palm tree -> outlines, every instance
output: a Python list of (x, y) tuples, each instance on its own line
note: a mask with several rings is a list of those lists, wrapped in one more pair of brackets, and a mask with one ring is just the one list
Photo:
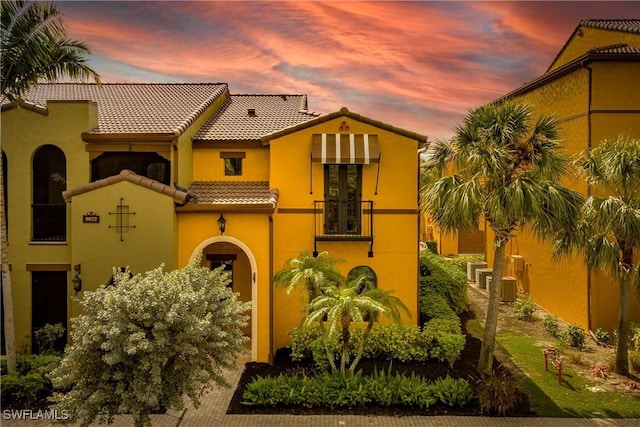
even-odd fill
[(2, 53), (1, 78), (2, 96), (12, 102), (17, 102), (23, 94), (42, 80), (55, 81), (65, 77), (75, 80), (83, 80), (92, 79), (99, 83), (99, 74), (86, 64), (90, 51), (84, 43), (68, 39), (60, 13), (56, 6), (52, 4), (21, 0), (15, 1), (2, 0), (2, 12), (1, 47)]
[[(367, 326), (358, 347), (356, 356), (349, 367), (349, 371), (353, 372), (361, 359), (371, 330), (379, 315), (384, 315), (396, 321), (400, 321), (400, 309), (410, 317), (410, 312), (400, 299), (394, 296), (388, 291), (373, 287), (367, 276), (363, 274), (343, 285), (328, 285), (323, 288), (323, 294), (317, 297), (308, 305), (309, 313), (303, 320), (303, 326), (309, 326), (316, 322), (322, 323), (325, 318), (328, 324), (328, 329), (323, 328), (326, 343), (331, 336), (340, 331), (342, 336), (342, 347), (340, 367), (339, 371), (345, 374), (349, 353), (349, 347), (351, 339), (351, 326), (353, 322), (367, 322)], [(333, 371), (337, 371), (333, 355), (326, 346), (328, 359)]]
[[(100, 83), (99, 74), (86, 64), (89, 49), (82, 43), (68, 39), (59, 10), (54, 5), (22, 0), (14, 1), (1, 0), (0, 65), (0, 83), (2, 90), (0, 102), (9, 101), (18, 105), (21, 97), (41, 80), (53, 81), (66, 77), (76, 80), (92, 79)], [(0, 214), (2, 218), (0, 234), (2, 258), (2, 274), (3, 304), (5, 316), (4, 327), (8, 372), (15, 372), (16, 366), (12, 295), (7, 251), (8, 247), (4, 201), (6, 196), (2, 185), (0, 185)], [(2, 160), (0, 158), (0, 177), (3, 172)]]
[(331, 283), (341, 283), (345, 280), (343, 276), (336, 267), (336, 264), (344, 262), (344, 260), (333, 258), (329, 256), (328, 252), (320, 252), (316, 258), (312, 256), (307, 252), (302, 252), (298, 257), (287, 260), (287, 267), (277, 272), (274, 276), (274, 281), (277, 286), (285, 288), (288, 295), (295, 289), (299, 288), (303, 288), (303, 297), (306, 303), (310, 302), (316, 297), (322, 293), (322, 288)]
[(556, 254), (561, 255), (575, 248), (581, 252), (588, 267), (607, 271), (618, 281), (620, 302), (618, 314), (615, 372), (624, 375), (628, 375), (629, 304), (630, 290), (633, 285), (640, 291), (640, 263), (637, 258), (634, 266), (634, 256), (640, 248), (640, 139), (619, 136), (614, 140), (605, 140), (597, 147), (582, 154), (576, 163), (580, 171), (585, 175), (591, 191), (599, 195), (590, 195), (582, 207), (580, 220), (574, 233), (568, 233), (556, 242), (554, 249)]
[[(519, 230), (528, 230), (539, 238), (546, 238), (563, 229), (572, 227), (583, 199), (579, 194), (558, 184), (567, 171), (568, 161), (560, 152), (560, 143), (557, 138), (556, 120), (550, 116), (541, 116), (533, 123), (531, 107), (510, 101), (487, 105), (468, 113), (460, 126), (455, 129), (455, 135), (449, 143), (440, 142), (435, 146), (429, 167), (436, 169), (441, 177), (423, 187), (421, 191), (421, 207), (444, 233), (467, 229), (478, 229), (479, 221), (484, 221), (494, 234), (493, 243), (494, 251), (493, 272), (478, 371), (483, 374), (491, 374), (506, 242)], [(443, 177), (445, 171), (452, 173)]]

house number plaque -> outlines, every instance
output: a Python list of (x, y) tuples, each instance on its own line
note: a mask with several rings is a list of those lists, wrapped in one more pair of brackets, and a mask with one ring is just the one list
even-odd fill
[(85, 214), (84, 214), (82, 218), (83, 218), (83, 223), (100, 223), (100, 217), (97, 213), (93, 212), (89, 212)]

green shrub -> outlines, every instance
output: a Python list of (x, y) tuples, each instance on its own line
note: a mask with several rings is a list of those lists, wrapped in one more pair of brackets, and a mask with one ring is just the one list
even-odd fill
[(35, 331), (35, 339), (40, 353), (45, 352), (50, 352), (54, 350), (54, 346), (57, 340), (63, 336), (65, 332), (65, 329), (62, 323), (58, 323), (53, 325), (49, 324), (44, 325), (43, 327)]
[(484, 261), (484, 254), (470, 254), (472, 255), (458, 256), (460, 257), (450, 258), (450, 263), (454, 266), (466, 276), (467, 270), (467, 262), (475, 262)]
[(46, 399), (52, 392), (53, 387), (47, 375), (60, 363), (61, 357), (52, 353), (40, 355), (22, 355), (17, 357), (17, 372), (10, 375), (2, 375), (0, 380), (2, 391), (2, 401), (3, 405), (14, 407), (22, 407), (30, 405), (40, 399)]
[(433, 384), (428, 380), (415, 375), (391, 374), (390, 367), (388, 371), (375, 371), (371, 377), (363, 376), (359, 370), (356, 374), (326, 373), (315, 377), (299, 376), (288, 377), (281, 375), (277, 377), (257, 378), (247, 385), (243, 394), (242, 403), (246, 405), (259, 406), (291, 405), (311, 407), (362, 407), (370, 404), (383, 406), (400, 405), (427, 409), (439, 401), (448, 405), (462, 407), (474, 399), (474, 395), (467, 381), (448, 377)]
[(118, 414), (129, 413), (136, 425), (150, 425), (150, 414), (161, 409), (183, 410), (186, 397), (196, 406), (200, 403), (202, 386), (210, 382), (223, 386), (230, 386), (219, 370), (235, 366), (238, 356), (246, 351), (244, 345), (249, 339), (243, 334), (251, 304), (242, 302), (228, 285), (229, 279), (223, 272), (200, 266), (201, 254), (190, 264), (179, 270), (164, 272), (162, 266), (141, 275), (131, 276), (128, 271), (122, 272), (114, 271), (115, 286), (100, 286), (96, 291), (86, 291), (79, 302), (82, 308), (80, 315), (71, 320), (71, 344), (66, 347), (64, 357), (51, 376), (54, 385), (68, 393), (54, 393), (52, 410), (69, 411), (69, 423), (91, 424), (96, 418), (109, 419)]
[[(458, 315), (467, 309), (466, 287), (467, 283), (466, 275), (454, 266), (451, 262), (440, 256), (431, 253), (423, 250), (420, 254), (420, 297), (427, 297), (435, 293), (441, 295), (446, 301), (449, 307)], [(421, 309), (421, 312), (426, 310)]]
[(470, 403), (475, 397), (475, 395), (471, 387), (467, 381), (463, 379), (454, 379), (448, 376), (443, 379), (438, 379), (434, 384), (434, 393), (437, 397), (439, 401), (451, 407), (463, 407)]
[(519, 320), (528, 321), (533, 321), (533, 314), (535, 311), (535, 305), (533, 301), (527, 300), (518, 300), (513, 303), (513, 306), (516, 311), (516, 316)]
[(565, 335), (565, 338), (569, 345), (575, 348), (581, 348), (584, 346), (586, 335), (583, 329), (575, 324), (570, 324)]
[(553, 336), (555, 337), (559, 337), (560, 333), (560, 331), (558, 323), (558, 317), (552, 314), (549, 314), (544, 317), (543, 321), (543, 325), (546, 330)]
[(427, 323), (423, 329), (423, 335), (427, 343), (427, 347), (430, 349), (429, 356), (447, 362), (452, 366), (460, 355), (466, 343), (466, 338), (461, 332), (460, 320), (456, 318), (440, 318), (433, 319)]
[(399, 377), (401, 378), (398, 391), (400, 403), (405, 406), (416, 406), (422, 409), (426, 409), (439, 401), (435, 395), (435, 387), (429, 382), (413, 374), (409, 377), (405, 376)]
[(504, 370), (500, 373), (495, 373), (482, 381), (478, 390), (478, 399), (482, 413), (497, 414), (504, 416), (515, 406), (517, 402), (516, 387), (513, 378), (507, 371)]
[(313, 342), (322, 337), (320, 328), (316, 327), (305, 327), (301, 326), (290, 331), (289, 335), (291, 339), (291, 345), (290, 347), (292, 351), (290, 356), (293, 361), (298, 361), (312, 358), (312, 351), (311, 351)]
[(397, 324), (380, 324), (374, 326), (371, 331), (364, 355), (369, 358), (385, 358), (390, 360), (409, 361), (426, 361), (429, 357), (429, 353), (428, 344), (422, 335), (419, 327), (415, 325)]
[(610, 340), (610, 336), (608, 332), (600, 328), (598, 328), (595, 332), (594, 334), (597, 341), (605, 344), (609, 344)]
[(452, 317), (456, 317), (456, 313), (450, 307), (446, 299), (435, 290), (431, 288), (426, 288), (423, 296), (420, 296), (419, 300), (419, 304), (421, 323), (423, 324), (434, 318)]

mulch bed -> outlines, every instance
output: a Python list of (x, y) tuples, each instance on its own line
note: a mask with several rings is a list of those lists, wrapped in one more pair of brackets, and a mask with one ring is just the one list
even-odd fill
[[(241, 403), (245, 387), (256, 377), (276, 376), (282, 373), (312, 372), (313, 368), (311, 362), (294, 362), (289, 359), (290, 349), (284, 348), (277, 351), (274, 364), (254, 362), (247, 362), (226, 414), (290, 414), (297, 415), (346, 414), (354, 415), (421, 416), (450, 415), (466, 416), (495, 415), (481, 412), (477, 401), (464, 408), (452, 408), (442, 404), (435, 405), (426, 410), (401, 406), (384, 407), (369, 405), (365, 407), (345, 408), (315, 408), (293, 407), (283, 405), (266, 407), (246, 406)], [(394, 361), (391, 365), (392, 372), (415, 374), (433, 381), (448, 375), (454, 378), (465, 378), (475, 391), (481, 380), (476, 368), (481, 346), (481, 340), (467, 334), (465, 347), (459, 359), (451, 369), (446, 362), (430, 361), (422, 363), (405, 363)], [(531, 410), (528, 398), (522, 393), (518, 391), (518, 404), (506, 415), (531, 417), (536, 415)], [(376, 369), (387, 370), (390, 364), (389, 360), (362, 359), (356, 370), (362, 370), (363, 374), (370, 374)], [(462, 324), (474, 316), (471, 311), (462, 315)], [(494, 362), (494, 370), (507, 369)]]

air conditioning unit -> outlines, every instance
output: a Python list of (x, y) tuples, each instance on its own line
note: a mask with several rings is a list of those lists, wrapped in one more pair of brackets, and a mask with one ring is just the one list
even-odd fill
[(517, 274), (524, 271), (524, 260), (523, 256), (519, 255), (511, 255), (511, 260), (509, 260), (513, 263), (514, 269), (514, 270)]
[(493, 271), (492, 268), (478, 268), (475, 272), (476, 279), (475, 281), (477, 286), (481, 289), (485, 289), (487, 288), (486, 283), (486, 277), (491, 275), (492, 271)]
[[(507, 276), (502, 278), (501, 291), (501, 302), (512, 302), (516, 300), (517, 295), (516, 278), (511, 276)], [(487, 275), (485, 281), (485, 285), (487, 289), (490, 289), (492, 279), (492, 275)]]
[(467, 275), (468, 281), (473, 282), (475, 282), (476, 278), (476, 274), (475, 273), (477, 269), (482, 268), (486, 268), (487, 264), (486, 262), (482, 261), (479, 261), (475, 262), (468, 262), (467, 265)]

